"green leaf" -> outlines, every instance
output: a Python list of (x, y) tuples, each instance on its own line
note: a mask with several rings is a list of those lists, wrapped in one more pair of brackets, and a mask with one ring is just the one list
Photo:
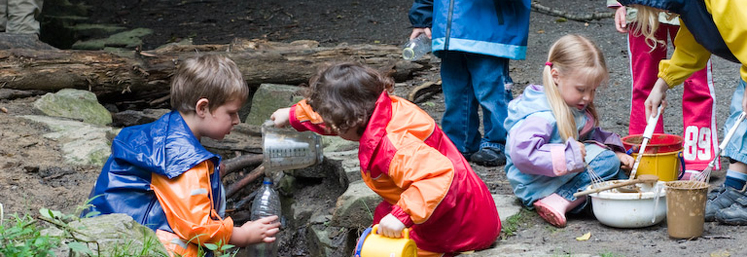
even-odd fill
[(46, 208), (41, 208), (39, 211), (42, 216), (49, 218), (53, 218), (54, 213), (53, 215), (52, 211)]
[(98, 211), (93, 211), (89, 212), (83, 217), (88, 218), (100, 215), (101, 213)]
[(218, 249), (218, 246), (214, 244), (207, 243), (203, 245), (205, 246), (205, 247), (212, 251), (214, 251)]
[(75, 252), (82, 253), (90, 255), (94, 254), (93, 253), (85, 244), (78, 242), (71, 242), (66, 245), (72, 250)]
[(227, 250), (235, 247), (234, 245), (226, 244), (228, 245), (223, 245), (220, 250), (221, 251), (225, 251)]

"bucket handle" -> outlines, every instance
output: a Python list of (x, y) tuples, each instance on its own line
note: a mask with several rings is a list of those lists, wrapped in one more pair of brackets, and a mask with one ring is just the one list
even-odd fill
[[(378, 224), (374, 225), (372, 226), (374, 227), (369, 227), (365, 230), (364, 231), (359, 238), (355, 249), (355, 257), (360, 257), (361, 252), (363, 245), (363, 243), (368, 235), (371, 234), (376, 234), (378, 229)], [(409, 239), (409, 230), (408, 228), (404, 228), (402, 234), (403, 232), (403, 238), (405, 239)]]
[[(408, 228), (404, 228), (402, 232), (404, 240), (405, 239), (409, 239), (409, 230)], [(372, 230), (371, 233), (376, 234), (377, 234), (378, 226), (378, 224), (374, 225)]]
[(681, 151), (679, 152), (678, 153), (678, 158), (680, 162), (681, 166), (680, 172), (678, 178), (678, 180), (681, 180), (685, 173), (686, 173), (685, 162), (682, 151)]
[(361, 252), (363, 244), (363, 243), (368, 235), (372, 231), (372, 227), (368, 227), (368, 228), (364, 230), (364, 231), (359, 238), (355, 249), (355, 257), (360, 257)]

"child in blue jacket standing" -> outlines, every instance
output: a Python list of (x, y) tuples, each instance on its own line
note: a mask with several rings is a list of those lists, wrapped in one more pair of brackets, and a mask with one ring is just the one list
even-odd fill
[[(416, 0), (409, 12), (410, 21), (414, 28), (410, 38), (414, 38), (423, 33), (432, 38), (432, 52), (441, 59), (441, 70), (442, 86), (445, 99), (445, 109), (441, 124), (443, 130), (467, 159), (477, 164), (485, 166), (495, 166), (504, 165), (506, 160), (504, 151), (507, 133), (502, 124), (507, 116), (507, 103), (513, 98), (510, 91), (511, 79), (508, 73), (509, 59), (525, 60), (529, 24), (530, 0), (495, 1), (491, 0)], [(480, 121), (477, 108), (482, 108), (484, 135), (479, 133)]]

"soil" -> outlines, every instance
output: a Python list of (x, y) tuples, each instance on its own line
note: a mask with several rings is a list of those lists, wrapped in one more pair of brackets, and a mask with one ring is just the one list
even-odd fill
[[(411, 30), (407, 16), (412, 0), (319, 0), (313, 1), (291, 0), (280, 1), (262, 0), (247, 1), (239, 0), (212, 1), (208, 0), (122, 0), (108, 1), (84, 0), (89, 9), (91, 20), (100, 23), (111, 23), (130, 28), (144, 27), (153, 29), (154, 33), (144, 38), (143, 50), (191, 37), (194, 44), (225, 44), (236, 38), (263, 38), (271, 41), (316, 40), (323, 45), (335, 45), (345, 43), (387, 44), (400, 45), (405, 42)], [(0, 203), (4, 203), (5, 213), (35, 213), (42, 207), (71, 212), (87, 198), (101, 167), (73, 166), (65, 165), (57, 142), (41, 137), (47, 128), (16, 116), (31, 113), (31, 105), (36, 97), (0, 101), (0, 175)], [(666, 222), (650, 227), (638, 229), (618, 229), (602, 225), (590, 214), (570, 215), (567, 228), (557, 229), (547, 224), (533, 212), (523, 212), (524, 217), (514, 233), (499, 241), (498, 245), (523, 243), (554, 256), (581, 254), (613, 256), (649, 256), (657, 254), (668, 256), (745, 256), (747, 251), (743, 244), (747, 239), (747, 235), (741, 227), (707, 223), (702, 237), (690, 240), (676, 240), (668, 237)], [(515, 97), (529, 84), (541, 82), (541, 73), (550, 44), (561, 36), (570, 33), (581, 34), (595, 41), (604, 53), (610, 72), (609, 85), (598, 90), (596, 100), (603, 128), (627, 136), (630, 93), (626, 36), (615, 31), (612, 19), (580, 22), (532, 12), (527, 60), (511, 61), (511, 75), (516, 84), (512, 91)], [(738, 66), (721, 59), (714, 59), (713, 67), (717, 101), (717, 121), (722, 125), (728, 115), (728, 103), (736, 83)], [(540, 4), (573, 14), (608, 12), (602, 1), (574, 0), (563, 1), (537, 0)], [(472, 165), (494, 194), (513, 194), (501, 167), (490, 168)], [(682, 134), (681, 113), (677, 99), (681, 98), (682, 86), (669, 92), (670, 106), (664, 114), (668, 134)], [(438, 59), (432, 58), (435, 67), (397, 85), (396, 94), (405, 97), (414, 86), (439, 79)], [(439, 121), (444, 110), (442, 93), (418, 104)], [(711, 184), (718, 185), (723, 181), (724, 171), (715, 171)], [(591, 231), (591, 240), (577, 242), (576, 237)]]

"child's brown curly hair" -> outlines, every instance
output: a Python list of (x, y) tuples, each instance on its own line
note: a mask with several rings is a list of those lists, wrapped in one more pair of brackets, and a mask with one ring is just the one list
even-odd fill
[(305, 96), (308, 103), (314, 111), (320, 115), (330, 129), (337, 133), (345, 132), (352, 128), (358, 128), (358, 136), (362, 134), (374, 110), (376, 101), (384, 90), (392, 92), (394, 82), (391, 77), (386, 76), (374, 69), (354, 62), (346, 62), (334, 64), (323, 69), (316, 75), (310, 79), (309, 86)]

